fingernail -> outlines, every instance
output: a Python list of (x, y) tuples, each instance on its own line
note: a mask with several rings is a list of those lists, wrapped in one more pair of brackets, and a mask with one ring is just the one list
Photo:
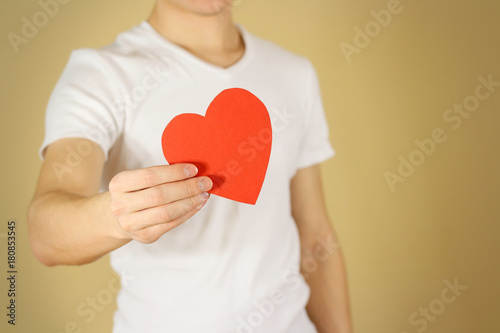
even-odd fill
[(208, 199), (209, 195), (207, 192), (204, 192), (200, 194), (201, 199), (204, 200)]
[(209, 190), (212, 186), (212, 184), (210, 180), (206, 178), (205, 178), (201, 180), (200, 180), (198, 184), (200, 189), (200, 190), (205, 191)]
[(186, 177), (190, 177), (194, 176), (198, 173), (198, 169), (193, 165), (189, 165), (184, 169), (186, 176)]

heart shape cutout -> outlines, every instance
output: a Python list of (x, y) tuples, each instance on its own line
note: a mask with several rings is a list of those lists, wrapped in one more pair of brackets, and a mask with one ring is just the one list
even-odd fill
[(192, 163), (199, 169), (198, 175), (208, 176), (212, 179), (214, 186), (209, 192), (222, 197), (240, 202), (254, 205), (258, 199), (267, 171), (272, 145), (272, 129), (269, 114), (264, 104), (254, 95), (245, 89), (237, 88), (231, 88), (223, 91), (216, 96), (208, 107), (205, 116), (189, 113), (180, 114), (173, 118), (167, 125), (162, 136), (162, 147), (165, 158), (169, 164), (180, 163)]

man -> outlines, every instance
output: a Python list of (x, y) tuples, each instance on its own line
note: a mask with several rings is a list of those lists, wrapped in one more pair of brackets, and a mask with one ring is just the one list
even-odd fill
[[(272, 333), (351, 332), (344, 264), (335, 234), (326, 214), (318, 163), (332, 156), (315, 73), (308, 61), (250, 34), (233, 23), (229, 0), (158, 0), (148, 20), (120, 35), (114, 43), (100, 50), (83, 49), (74, 52), (52, 95), (47, 109), (46, 136), (40, 152), (44, 160), (37, 188), (28, 213), (31, 245), (36, 257), (47, 266), (89, 263), (111, 252), (111, 264), (118, 273), (125, 271), (136, 278), (121, 288), (113, 332), (267, 332)], [(179, 114), (189, 112), (203, 115), (209, 103), (221, 90), (239, 86), (255, 94), (268, 108), (273, 125), (273, 143), (267, 175), (256, 205), (249, 205), (207, 194), (214, 184), (208, 176), (198, 176), (196, 166), (188, 163), (165, 165), (160, 143), (161, 134), (167, 123)]]

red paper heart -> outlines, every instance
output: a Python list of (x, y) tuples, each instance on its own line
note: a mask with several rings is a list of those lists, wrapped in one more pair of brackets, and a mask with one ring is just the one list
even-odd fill
[(199, 170), (198, 175), (210, 176), (215, 186), (209, 192), (216, 195), (244, 203), (255, 204), (257, 200), (267, 171), (272, 143), (272, 129), (269, 114), (264, 104), (254, 95), (248, 91), (240, 88), (232, 88), (223, 91), (217, 95), (208, 107), (205, 117), (197, 114), (187, 113), (178, 115), (171, 120), (164, 130), (162, 137), (162, 146), (164, 155), (169, 164), (189, 162), (197, 166)]

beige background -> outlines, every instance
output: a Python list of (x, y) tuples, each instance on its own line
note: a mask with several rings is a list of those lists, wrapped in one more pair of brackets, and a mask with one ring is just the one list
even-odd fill
[[(500, 154), (500, 87), (456, 130), (443, 120), (444, 111), (474, 93), (480, 75), (500, 82), (500, 1), (444, 1), (402, 0), (402, 11), (348, 62), (339, 45), (343, 42), (353, 44), (355, 27), (364, 28), (373, 18), (369, 11), (385, 9), (390, 1), (270, 0), (236, 0), (235, 18), (254, 33), (310, 58), (319, 72), (332, 141), (338, 156), (324, 164), (323, 169), (329, 213), (341, 239), (347, 263), (356, 332), (385, 333), (419, 332), (491, 333), (500, 331), (498, 319), (500, 292), (499, 244)], [(92, 320), (76, 312), (90, 298), (100, 297), (101, 302), (112, 293), (107, 284), (115, 282), (107, 258), (88, 266), (47, 268), (36, 262), (28, 247), (25, 211), (33, 191), (40, 163), (36, 152), (43, 138), (44, 109), (49, 95), (73, 48), (98, 47), (111, 42), (118, 33), (140, 22), (150, 11), (153, 0), (73, 0), (61, 7), (58, 13), (15, 54), (6, 36), (10, 32), (20, 33), (23, 16), (30, 18), (41, 9), (36, 0), (1, 1), (1, 92), (0, 235), (5, 234), (8, 218), (17, 220), (18, 242), (18, 326), (6, 326), (6, 241), (0, 237), (0, 284), (1, 332), (73, 332), (72, 324), (83, 332), (110, 332), (115, 302), (105, 303)], [(415, 140), (429, 138), (434, 128), (442, 128), (447, 138), (403, 183), (397, 183), (393, 192), (383, 176), (386, 171), (397, 173), (399, 155), (417, 157)], [(468, 288), (442, 309), (441, 293), (446, 292), (444, 280), (455, 280)], [(409, 320), (411, 314), (430, 305), (437, 314), (424, 330), (423, 323), (413, 327)]]

